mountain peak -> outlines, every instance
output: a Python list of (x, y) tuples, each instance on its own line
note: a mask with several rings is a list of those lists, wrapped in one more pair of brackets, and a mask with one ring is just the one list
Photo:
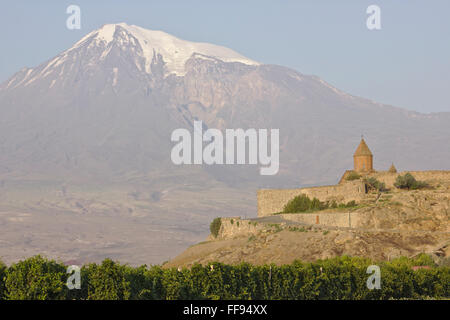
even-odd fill
[[(255, 61), (251, 60), (228, 48), (208, 43), (194, 42), (180, 39), (163, 31), (146, 29), (138, 26), (123, 23), (106, 24), (86, 35), (71, 47), (58, 55), (36, 67), (22, 69), (7, 81), (0, 85), (0, 90), (35, 84), (37, 79), (43, 79), (50, 89), (56, 85), (69, 83), (68, 78), (73, 76), (73, 81), (78, 81), (79, 77), (99, 75), (99, 70), (110, 70), (112, 74), (112, 82), (114, 86), (117, 82), (118, 74), (133, 74), (136, 78), (143, 79), (147, 76), (156, 72), (164, 77), (171, 75), (182, 76), (186, 74), (186, 62), (191, 58), (206, 59), (215, 61), (236, 62), (253, 66), (260, 65)], [(119, 61), (126, 62), (128, 71), (120, 70)], [(158, 65), (156, 69), (151, 66)], [(78, 75), (73, 75), (75, 70)], [(107, 67), (103, 67), (106, 62)]]
[(185, 75), (185, 64), (187, 60), (195, 54), (216, 58), (225, 62), (238, 62), (249, 65), (259, 65), (259, 63), (243, 56), (235, 51), (225, 47), (208, 43), (194, 42), (180, 39), (163, 31), (146, 29), (135, 25), (129, 25), (125, 23), (118, 23), (116, 24), (105, 24), (100, 28), (91, 32), (75, 44), (70, 50), (77, 48), (87, 41), (93, 39), (97, 44), (101, 43), (105, 46), (105, 50), (114, 44), (124, 45), (130, 43), (140, 47), (142, 56), (145, 60), (145, 71), (150, 73), (150, 66), (154, 55), (160, 54), (167, 68), (169, 74), (173, 73), (180, 76)]

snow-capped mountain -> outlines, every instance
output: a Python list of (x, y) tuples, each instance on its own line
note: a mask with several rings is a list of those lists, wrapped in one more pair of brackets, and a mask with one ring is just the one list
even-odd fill
[[(56, 80), (52, 75), (62, 76), (66, 73), (70, 73), (80, 66), (78, 59), (83, 56), (83, 65), (87, 67), (97, 65), (107, 60), (109, 55), (114, 55), (117, 50), (126, 52), (139, 72), (150, 74), (155, 73), (154, 66), (159, 61), (164, 61), (164, 65), (156, 72), (162, 72), (165, 77), (171, 75), (182, 76), (186, 74), (185, 64), (189, 58), (194, 57), (212, 61), (219, 60), (223, 62), (237, 62), (249, 65), (259, 65), (259, 63), (247, 58), (228, 48), (207, 43), (194, 42), (182, 40), (164, 32), (149, 30), (137, 26), (121, 23), (117, 24), (106, 24), (99, 29), (91, 32), (84, 37), (72, 47), (37, 68), (25, 68), (6, 83), (6, 88), (15, 88), (22, 85), (26, 87), (38, 79), (52, 78), (51, 87), (55, 86)], [(116, 86), (118, 77), (119, 68), (113, 68), (112, 84)]]
[[(129, 172), (137, 172), (144, 177), (149, 172), (172, 172), (170, 158), (170, 134), (175, 128), (192, 126), (193, 119), (201, 119), (210, 128), (280, 128), (281, 149), (280, 172), (276, 177), (264, 180), (264, 184), (297, 185), (303, 183), (334, 182), (343, 171), (351, 166), (351, 155), (360, 135), (364, 133), (376, 154), (376, 166), (387, 167), (393, 160), (400, 169), (417, 169), (444, 168), (450, 151), (437, 147), (450, 135), (447, 114), (425, 115), (383, 105), (342, 92), (318, 77), (305, 75), (288, 68), (258, 63), (227, 48), (211, 44), (185, 41), (161, 31), (153, 31), (122, 23), (106, 25), (89, 33), (71, 47), (48, 61), (34, 68), (24, 68), (0, 86), (1, 134), (0, 175), (12, 172), (83, 177), (90, 180), (99, 177), (118, 178)], [(202, 167), (209, 177), (233, 183), (261, 181), (256, 166), (232, 167)], [(431, 160), (428, 156), (431, 152), (435, 155)], [(404, 156), (414, 153), (414, 157)]]

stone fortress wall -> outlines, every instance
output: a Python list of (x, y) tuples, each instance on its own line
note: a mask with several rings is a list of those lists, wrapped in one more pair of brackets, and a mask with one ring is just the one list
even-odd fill
[(242, 235), (249, 236), (258, 234), (258, 233), (267, 229), (262, 223), (256, 223), (250, 220), (243, 220), (239, 217), (234, 217), (230, 218), (221, 218), (221, 226), (219, 230), (218, 236), (217, 238), (223, 239), (227, 238), (228, 239), (238, 236)]
[[(364, 199), (366, 195), (366, 188), (363, 180), (350, 181), (346, 181), (345, 178), (351, 171), (347, 171), (344, 175), (339, 184), (330, 186), (326, 186), (294, 189), (266, 189), (258, 190), (257, 195), (257, 207), (258, 217), (269, 216), (281, 212), (288, 201), (301, 194), (305, 194), (312, 199), (315, 197), (322, 201), (334, 201), (341, 203), (354, 200), (358, 202)], [(398, 175), (403, 175), (409, 172), (418, 180), (424, 181), (431, 180), (450, 180), (450, 171), (408, 171), (398, 173), (384, 172), (373, 172), (367, 175), (385, 183), (387, 188), (394, 188), (394, 183)], [(329, 213), (319, 213), (319, 215), (325, 215)]]
[(418, 180), (428, 182), (426, 181), (438, 180), (442, 180), (446, 181), (450, 180), (450, 171), (438, 170), (432, 170), (428, 171), (407, 171), (396, 173), (392, 173), (385, 171), (381, 171), (372, 173), (367, 176), (374, 177), (378, 180), (385, 183), (387, 188), (394, 188), (394, 183), (398, 175), (403, 175), (407, 173), (411, 174)]
[[(281, 218), (295, 222), (298, 222), (310, 225), (351, 228), (359, 228), (364, 227), (361, 223), (361, 214), (356, 212), (340, 212), (336, 213), (316, 213), (294, 214), (280, 214)], [(268, 232), (268, 226), (272, 224), (261, 223), (257, 221), (241, 219), (240, 217), (235, 217), (231, 218), (221, 218), (221, 226), (217, 238), (222, 239), (230, 239), (241, 236), (249, 237), (253, 235), (257, 235), (263, 232)], [(211, 235), (210, 240), (214, 239)], [(274, 226), (279, 223), (273, 223)]]
[[(362, 180), (348, 181), (341, 179), (339, 185), (307, 188), (292, 189), (258, 190), (258, 217), (270, 216), (276, 213), (281, 212), (285, 204), (294, 197), (300, 194), (306, 194), (310, 197), (315, 197), (322, 201), (336, 200), (338, 202), (347, 202), (352, 200), (359, 201), (367, 199), (365, 185)], [(320, 212), (288, 214), (279, 214), (280, 217), (285, 220), (317, 226), (366, 229), (364, 213), (358, 212)], [(239, 217), (234, 217), (230, 218), (221, 218), (221, 227), (217, 238), (228, 239), (240, 236), (248, 236), (257, 235), (261, 232), (268, 232), (267, 223), (262, 223), (255, 220), (246, 220)], [(373, 172), (367, 175), (373, 177), (385, 183), (388, 188), (395, 188), (393, 185), (398, 175), (403, 175), (409, 172), (418, 180), (425, 181), (450, 181), (450, 171), (407, 171), (398, 173), (386, 172)]]
[(301, 194), (305, 194), (310, 198), (317, 198), (321, 201), (331, 201), (335, 200), (338, 203), (348, 202), (353, 200), (358, 201), (362, 199), (366, 193), (364, 182), (357, 180), (359, 181), (347, 181), (344, 183), (336, 185), (294, 189), (262, 189), (257, 191), (257, 207), (258, 217), (262, 217), (281, 212), (288, 201)]
[(353, 228), (361, 228), (361, 213), (357, 212), (327, 212), (325, 213), (315, 213), (293, 214), (279, 214), (283, 219), (312, 225), (314, 224), (319, 225), (334, 227)]
[[(363, 179), (367, 177), (374, 177), (379, 181), (384, 183), (388, 189), (394, 188), (395, 181), (398, 176), (406, 174), (407, 172), (398, 173), (394, 165), (387, 171), (378, 172), (373, 169), (373, 155), (362, 136), (360, 143), (353, 156), (354, 162), (354, 168), (345, 172), (337, 185), (294, 189), (268, 189), (258, 190), (257, 195), (257, 209), (258, 217), (270, 216), (283, 211), (285, 205), (295, 197), (301, 194), (307, 195), (310, 199), (317, 198), (322, 202), (335, 201), (339, 204), (351, 201), (361, 202), (370, 198), (367, 194), (367, 187)], [(284, 219), (310, 224), (316, 224), (329, 226), (346, 227), (357, 227), (360, 220), (360, 213), (352, 212), (343, 213), (341, 212), (319, 212), (313, 213), (281, 214)], [(450, 171), (408, 171), (418, 180), (427, 182), (431, 180), (450, 180)], [(348, 175), (355, 172), (364, 177), (356, 180), (350, 181), (347, 180)]]

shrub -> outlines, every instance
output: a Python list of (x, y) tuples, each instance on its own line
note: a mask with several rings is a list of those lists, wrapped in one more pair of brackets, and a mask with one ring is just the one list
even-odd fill
[(295, 197), (287, 203), (284, 207), (283, 212), (286, 213), (298, 213), (310, 211), (315, 211), (322, 210), (328, 207), (327, 206), (327, 205), (321, 202), (316, 198), (310, 199), (307, 195), (303, 194), (300, 195)]
[(353, 200), (346, 203), (342, 203), (337, 206), (337, 208), (343, 209), (348, 208), (352, 208), (357, 206), (358, 204)]
[(296, 213), (311, 212), (323, 210), (331, 208), (349, 208), (357, 206), (357, 204), (354, 200), (347, 203), (342, 203), (338, 204), (335, 200), (331, 201), (323, 202), (316, 198), (311, 199), (306, 195), (302, 194), (297, 196), (291, 200), (285, 205), (282, 213)]
[(279, 232), (283, 230), (281, 226), (278, 224), (269, 224), (270, 228), (271, 227), (276, 229), (273, 230), (274, 232), (275, 233)]
[(346, 205), (347, 208), (349, 208), (357, 206), (357, 204), (355, 200), (351, 200), (353, 201), (349, 201)]
[(366, 178), (364, 181), (369, 190), (375, 190), (381, 192), (387, 191), (385, 184), (385, 183), (378, 181), (376, 178), (372, 177), (368, 177), (370, 178)]
[(210, 225), (210, 230), (211, 234), (215, 237), (217, 237), (222, 223), (221, 220), (222, 219), (218, 217), (213, 220)]
[(403, 176), (399, 175), (396, 179), (396, 183), (395, 181), (394, 186), (400, 189), (404, 189), (413, 190), (428, 187), (428, 183), (421, 181), (417, 181), (414, 176), (409, 173), (404, 174)]
[(357, 172), (352, 171), (354, 172), (349, 173), (349, 174), (346, 178), (347, 181), (352, 181), (357, 180), (361, 178), (361, 174), (360, 176)]

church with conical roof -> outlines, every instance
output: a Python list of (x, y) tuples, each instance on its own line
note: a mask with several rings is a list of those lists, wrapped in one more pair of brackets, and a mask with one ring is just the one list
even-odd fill
[[(377, 173), (373, 166), (373, 160), (374, 156), (363, 137), (361, 137), (361, 140), (356, 150), (353, 155), (353, 161), (354, 165), (352, 170), (347, 170), (341, 178), (339, 184), (345, 182), (348, 176), (353, 173), (356, 173), (360, 176), (365, 176)], [(388, 171), (380, 171), (385, 172), (392, 174), (397, 173), (397, 170), (393, 163), (392, 164)]]
[(364, 139), (365, 138), (361, 138), (361, 141), (353, 156), (354, 162), (354, 171), (360, 173), (370, 173), (374, 171), (373, 166), (373, 155), (366, 143)]
[[(353, 171), (363, 175), (365, 175), (376, 172), (373, 167), (373, 155), (366, 142), (362, 136), (360, 143), (357, 148), (353, 156), (354, 164)], [(393, 163), (387, 172), (392, 173), (397, 173), (397, 170)]]
[[(393, 163), (388, 170), (376, 171), (373, 166), (373, 160), (374, 156), (363, 137), (361, 137), (361, 140), (353, 155), (354, 164), (353, 169), (345, 171), (338, 184), (325, 186), (309, 187), (294, 189), (260, 189), (257, 193), (257, 207), (258, 217), (274, 215), (284, 211), (286, 204), (297, 196), (303, 194), (312, 199), (316, 198), (320, 201), (325, 202), (347, 203), (353, 201), (360, 203), (367, 200), (371, 201), (375, 198), (366, 195), (371, 192), (369, 179), (374, 178), (377, 182), (385, 184), (385, 187), (394, 188), (396, 179), (399, 175), (397, 169)], [(350, 218), (350, 213), (341, 220), (334, 218), (338, 213), (331, 213), (332, 218), (328, 212), (314, 214), (316, 224), (347, 226), (347, 220), (350, 227), (354, 218)], [(450, 178), (450, 171), (415, 171), (414, 174), (428, 179), (431, 177), (441, 177), (448, 174)], [(305, 221), (312, 224), (315, 222), (307, 219), (312, 215), (308, 213), (304, 215)], [(381, 192), (377, 191), (378, 195), (375, 201), (379, 200)]]

